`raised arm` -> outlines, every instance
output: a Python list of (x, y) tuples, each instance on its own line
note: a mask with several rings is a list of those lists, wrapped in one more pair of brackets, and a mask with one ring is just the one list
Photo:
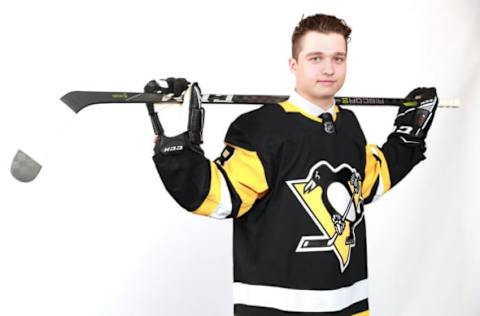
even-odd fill
[(366, 204), (374, 201), (394, 186), (406, 176), (416, 164), (425, 159), (424, 153), (426, 149), (425, 141), (429, 129), (432, 123), (435, 112), (438, 105), (438, 100), (435, 88), (416, 88), (407, 95), (405, 105), (400, 106), (394, 123), (394, 129), (382, 147), (370, 144), (366, 145), (366, 156), (365, 177), (363, 185), (363, 196)]
[[(225, 141), (227, 145), (219, 157), (213, 161), (206, 158), (199, 142), (193, 140), (202, 138), (191, 134), (190, 130), (174, 137), (159, 135), (155, 146), (153, 159), (157, 170), (165, 187), (172, 197), (186, 210), (196, 214), (221, 219), (241, 216), (251, 209), (256, 200), (262, 198), (268, 191), (268, 186), (263, 165), (257, 153), (251, 144), (246, 133), (242, 132), (235, 121), (229, 128)], [(200, 99), (200, 88), (196, 85), (185, 92), (191, 94), (190, 101), (200, 103), (192, 108), (201, 108)]]

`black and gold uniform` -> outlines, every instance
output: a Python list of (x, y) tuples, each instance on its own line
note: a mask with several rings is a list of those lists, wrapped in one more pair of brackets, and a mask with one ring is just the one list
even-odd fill
[(423, 147), (407, 146), (398, 136), (391, 134), (383, 146), (368, 144), (353, 112), (338, 106), (333, 107), (334, 131), (325, 128), (326, 121), (301, 109), (289, 100), (279, 104), (268, 104), (240, 116), (231, 124), (225, 139), (225, 149), (215, 161), (209, 161), (199, 152), (187, 151), (171, 156), (155, 155), (154, 160), (165, 187), (181, 206), (193, 213), (220, 219), (233, 218), (234, 232), (233, 244), (234, 258), (234, 310), (236, 316), (253, 315), (313, 315), (368, 316), (368, 282), (364, 207), (392, 188), (419, 162), (425, 158)]

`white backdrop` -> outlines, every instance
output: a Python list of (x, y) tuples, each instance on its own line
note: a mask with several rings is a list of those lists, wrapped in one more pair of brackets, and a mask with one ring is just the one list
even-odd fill
[[(479, 144), (477, 139), (480, 95), (480, 4), (477, 0), (333, 1), (134, 1), (26, 1), (0, 3), (0, 83), (1, 89), (0, 124), (1, 153), (0, 168), (0, 315), (143, 315), (232, 315), (232, 273), (231, 220), (219, 221), (189, 214), (181, 209), (166, 192), (151, 161), (153, 133), (144, 105), (104, 105), (88, 108), (76, 116), (58, 98), (70, 90), (140, 90), (149, 79), (176, 76), (199, 82), (204, 93), (289, 94), (295, 80), (288, 70), (291, 32), (303, 14), (325, 13), (344, 18), (353, 29), (346, 84), (338, 95), (402, 97), (417, 86), (436, 86), (440, 99), (457, 97), (462, 99), (462, 110), (439, 109), (429, 135), (427, 157), (403, 182), (367, 209), (371, 316), (480, 315), (478, 214)], [(211, 160), (221, 152), (226, 128), (239, 114), (255, 107), (207, 106), (204, 149)], [(28, 184), (16, 182), (9, 174), (10, 163), (18, 147), (33, 155), (49, 144), (50, 151), (38, 179)], [(369, 141), (381, 145), (391, 129), (396, 109), (354, 109)], [(175, 118), (172, 125), (186, 124)], [(75, 117), (67, 127), (62, 129), (70, 117)]]

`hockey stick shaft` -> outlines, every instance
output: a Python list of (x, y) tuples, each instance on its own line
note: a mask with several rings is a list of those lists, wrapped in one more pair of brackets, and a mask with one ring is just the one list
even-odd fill
[[(96, 104), (117, 103), (159, 103), (174, 102), (183, 103), (183, 97), (179, 97), (175, 98), (168, 95), (153, 93), (121, 92), (76, 91), (71, 91), (60, 99), (76, 113), (88, 106)], [(287, 100), (290, 96), (278, 95), (244, 95), (232, 94), (228, 95), (224, 94), (202, 94), (202, 103), (211, 104), (257, 104), (278, 103)], [(335, 97), (336, 104), (344, 106), (399, 106), (406, 100), (401, 98), (358, 97)], [(460, 103), (458, 99), (449, 100), (440, 103), (439, 107), (450, 108), (458, 108)]]

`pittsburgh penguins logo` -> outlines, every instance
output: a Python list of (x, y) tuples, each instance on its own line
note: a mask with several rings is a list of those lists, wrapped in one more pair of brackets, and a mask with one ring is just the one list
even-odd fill
[(333, 251), (339, 259), (340, 266), (342, 273), (349, 264), (351, 249), (356, 244), (355, 229), (363, 218), (363, 199), (361, 191), (362, 182), (360, 174), (348, 164), (342, 164), (334, 169), (327, 161), (320, 161), (311, 168), (306, 178), (288, 181), (288, 185), (309, 216), (320, 230), (323, 235), (313, 236), (302, 236), (295, 252)]

